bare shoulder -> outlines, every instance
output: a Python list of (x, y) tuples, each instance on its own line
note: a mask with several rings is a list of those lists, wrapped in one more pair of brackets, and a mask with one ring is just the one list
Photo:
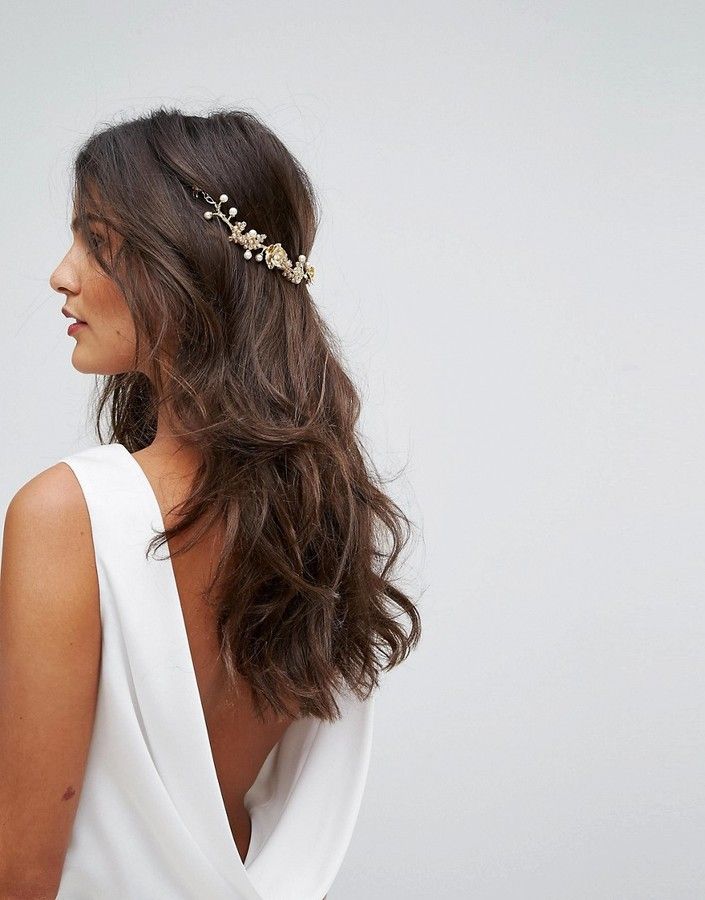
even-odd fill
[(69, 513), (73, 510), (77, 515), (83, 512), (87, 515), (82, 489), (70, 466), (63, 462), (58, 462), (34, 476), (21, 487), (12, 498), (8, 507), (8, 513), (12, 513), (14, 521), (23, 515), (33, 516), (40, 513), (62, 511)]
[(71, 591), (68, 596), (90, 602), (98, 592), (90, 518), (82, 489), (70, 466), (61, 461), (37, 474), (21, 487), (12, 498), (6, 511), (3, 533), (3, 582), (6, 589), (12, 586), (8, 582), (21, 578), (25, 586), (28, 579), (58, 588), (65, 586)]
[(90, 545), (90, 519), (81, 487), (70, 466), (63, 462), (59, 462), (37, 474), (22, 486), (11, 499), (5, 515), (4, 539), (27, 541), (30, 549), (42, 547), (48, 555), (58, 546), (66, 550), (66, 536), (73, 536), (72, 546), (76, 550), (80, 549), (80, 536), (87, 538)]

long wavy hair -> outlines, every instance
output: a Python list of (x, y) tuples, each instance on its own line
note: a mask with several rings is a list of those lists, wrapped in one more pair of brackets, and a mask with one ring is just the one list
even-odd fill
[[(101, 417), (109, 410), (111, 442), (120, 442), (132, 453), (149, 445), (156, 434), (158, 410), (166, 403), (180, 443), (197, 448), (201, 461), (189, 496), (179, 507), (179, 521), (150, 540), (147, 554), (199, 523), (193, 534), (173, 555), (189, 550), (215, 522), (224, 526), (223, 548), (204, 596), (213, 606), (227, 682), (235, 689), (244, 678), (260, 719), (269, 710), (332, 721), (341, 715), (335, 693), (346, 688), (364, 701), (378, 684), (380, 670), (397, 666), (421, 639), (420, 615), (412, 600), (394, 583), (393, 571), (412, 524), (382, 488), (384, 483), (355, 431), (361, 403), (333, 334), (319, 314), (305, 282), (294, 284), (263, 262), (245, 259), (220, 220), (204, 221), (203, 212), (211, 208), (191, 192), (195, 184), (216, 199), (224, 191), (247, 223), (282, 244), (291, 259), (310, 252), (318, 225), (318, 204), (308, 175), (278, 137), (253, 112), (227, 109), (200, 116), (161, 106), (146, 115), (97, 130), (80, 146), (73, 165), (73, 197), (78, 229), (94, 259), (124, 295), (136, 328), (135, 370), (96, 378), (95, 408), (98, 439), (102, 444)], [(91, 220), (97, 216), (124, 239), (114, 254), (94, 242)], [(408, 630), (398, 619), (407, 616)]]

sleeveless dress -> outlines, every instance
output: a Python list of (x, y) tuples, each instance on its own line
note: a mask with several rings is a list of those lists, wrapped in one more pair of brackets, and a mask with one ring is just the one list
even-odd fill
[(90, 517), (100, 592), (102, 655), (95, 722), (84, 780), (56, 900), (323, 900), (344, 860), (359, 812), (367, 776), (372, 744), (374, 691), (365, 702), (348, 693), (336, 695), (343, 716), (334, 723), (308, 718), (293, 721), (266, 759), (244, 802), (252, 821), (251, 843), (243, 863), (233, 839), (219, 786), (172, 564), (165, 545), (146, 557), (147, 542), (164, 525), (157, 498), (143, 469), (122, 443), (96, 445), (62, 458), (72, 469), (83, 490)]

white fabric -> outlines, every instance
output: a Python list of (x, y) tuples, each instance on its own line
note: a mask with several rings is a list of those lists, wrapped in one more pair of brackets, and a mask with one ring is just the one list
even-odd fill
[(85, 776), (57, 900), (323, 900), (343, 862), (356, 822), (366, 781), (372, 742), (374, 693), (363, 703), (351, 694), (338, 695), (343, 718), (333, 723), (312, 719), (295, 720), (269, 754), (245, 800), (252, 822), (251, 842), (244, 864), (232, 837), (217, 777), (172, 565), (165, 546), (146, 558), (147, 541), (164, 525), (156, 496), (143, 469), (122, 444), (96, 445), (62, 458), (72, 469), (82, 488), (90, 516), (100, 591), (102, 657), (96, 716)]

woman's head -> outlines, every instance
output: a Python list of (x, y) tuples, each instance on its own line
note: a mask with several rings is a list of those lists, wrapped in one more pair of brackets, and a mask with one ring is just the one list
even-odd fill
[[(195, 185), (217, 200), (224, 192), (245, 222), (284, 248), (291, 261), (309, 254), (317, 226), (316, 198), (306, 172), (281, 142), (254, 114), (235, 110), (194, 117), (175, 110), (159, 110), (93, 134), (77, 154), (74, 186), (75, 242), (50, 279), (53, 287), (66, 295), (66, 308), (88, 324), (76, 332), (74, 366), (104, 376), (95, 418), (100, 438), (102, 410), (110, 412), (110, 438), (135, 451), (153, 443), (161, 415), (167, 409), (171, 435), (201, 460), (190, 495), (181, 507), (179, 523), (153, 539), (157, 546), (193, 528), (192, 536), (174, 552), (185, 552), (214, 526), (224, 526), (223, 548), (206, 595), (216, 610), (222, 658), (233, 686), (245, 678), (259, 712), (289, 713), (290, 709), (329, 720), (337, 716), (336, 690), (346, 687), (363, 698), (375, 687), (383, 656), (389, 669), (403, 659), (421, 637), (418, 611), (389, 574), (405, 542), (410, 522), (381, 488), (374, 466), (368, 465), (355, 428), (361, 405), (332, 333), (319, 314), (304, 281), (297, 284), (243, 254), (223, 222), (204, 219), (205, 203), (192, 189)], [(411, 619), (409, 637), (399, 621), (399, 608)]]
[(225, 191), (243, 219), (271, 241), (281, 243), (293, 260), (310, 251), (317, 225), (316, 199), (303, 168), (271, 130), (249, 111), (219, 111), (207, 116), (192, 116), (160, 107), (149, 114), (99, 131), (89, 138), (76, 156), (73, 175), (73, 244), (50, 278), (52, 287), (66, 296), (64, 311), (85, 321), (89, 327), (76, 330), (73, 363), (79, 371), (110, 375), (139, 371), (161, 384), (165, 363), (219, 366), (223, 355), (235, 351), (234, 330), (282, 326), (291, 309), (310, 303), (305, 283), (288, 284), (277, 269), (244, 258), (243, 251), (228, 239), (229, 229), (217, 219), (206, 221), (202, 214), (211, 208), (193, 194), (192, 185), (199, 185), (217, 199)]

